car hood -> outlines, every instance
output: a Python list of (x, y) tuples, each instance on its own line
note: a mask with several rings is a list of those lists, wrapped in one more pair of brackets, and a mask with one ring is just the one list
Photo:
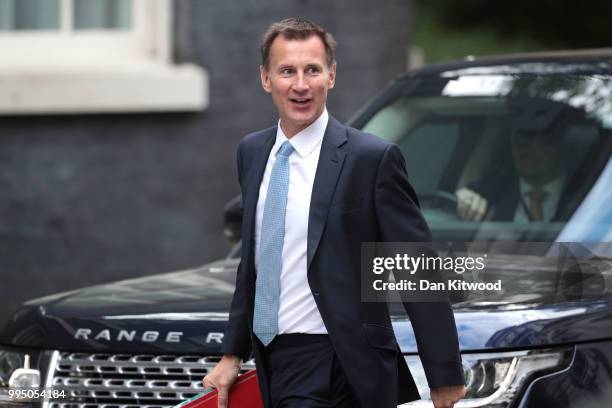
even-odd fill
[[(194, 269), (88, 287), (29, 301), (14, 314), (0, 334), (0, 343), (25, 347), (77, 351), (89, 351), (135, 353), (181, 353), (216, 354), (221, 352), (221, 344), (233, 292), (237, 260), (224, 260)], [(528, 303), (506, 302), (487, 303), (466, 301), (455, 304), (454, 310), (461, 350), (467, 351), (540, 347), (610, 338), (612, 333), (611, 301), (605, 299), (582, 301), (548, 303), (532, 298)], [(403, 352), (412, 354), (418, 350), (410, 323), (401, 310), (401, 304), (392, 304), (390, 308), (396, 336)]]
[(178, 353), (218, 353), (223, 332), (226, 326), (231, 299), (234, 289), (237, 260), (223, 260), (198, 268), (92, 286), (28, 301), (14, 314), (0, 334), (0, 343), (39, 348), (78, 351), (89, 351), (94, 350), (119, 352)]

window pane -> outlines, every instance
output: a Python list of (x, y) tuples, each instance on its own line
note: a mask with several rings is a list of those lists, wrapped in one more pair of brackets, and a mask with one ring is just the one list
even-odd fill
[(131, 27), (132, 9), (132, 0), (74, 0), (74, 25), (75, 29), (126, 29)]
[(0, 30), (42, 30), (59, 29), (59, 0), (0, 0)]

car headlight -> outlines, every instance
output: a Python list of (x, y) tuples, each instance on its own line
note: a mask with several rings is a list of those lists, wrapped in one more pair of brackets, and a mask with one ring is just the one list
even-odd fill
[(36, 363), (38, 357), (37, 353), (32, 353), (15, 349), (4, 348), (0, 348), (0, 403), (4, 406), (12, 406), (8, 391), (12, 388), (40, 388), (40, 371), (35, 367), (31, 367), (32, 362)]
[[(455, 404), (456, 408), (480, 407), (499, 408), (508, 407), (519, 395), (522, 389), (535, 377), (564, 369), (569, 365), (572, 349), (555, 350), (537, 350), (494, 353), (462, 354), (462, 358), (466, 383), (466, 397)], [(422, 398), (421, 400), (401, 405), (402, 408), (425, 407), (432, 407), (430, 392), (422, 365), (418, 356), (410, 355), (405, 357), (418, 388)]]

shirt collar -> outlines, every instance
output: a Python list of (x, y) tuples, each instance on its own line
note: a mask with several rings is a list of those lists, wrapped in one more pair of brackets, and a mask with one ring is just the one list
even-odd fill
[(275, 144), (272, 150), (276, 155), (284, 141), (289, 140), (297, 153), (303, 158), (309, 155), (322, 140), (326, 129), (329, 117), (327, 110), (325, 107), (322, 113), (311, 125), (294, 135), (291, 139), (287, 139), (280, 125), (280, 118), (278, 124)]
[[(547, 193), (547, 197), (555, 196), (560, 193), (564, 184), (565, 180), (565, 176), (561, 176), (544, 185), (539, 189), (546, 193)], [(521, 178), (519, 184), (521, 196), (525, 196), (535, 188)]]

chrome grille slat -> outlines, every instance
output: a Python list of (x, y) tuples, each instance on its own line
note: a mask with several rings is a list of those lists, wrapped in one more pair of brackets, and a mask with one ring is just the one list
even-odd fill
[[(202, 392), (203, 388), (201, 381), (204, 375), (216, 365), (220, 358), (215, 356), (180, 355), (113, 354), (97, 353), (93, 354), (81, 353), (60, 352), (54, 368), (52, 383), (53, 388), (66, 389), (69, 398), (50, 402), (47, 408), (170, 408), (182, 401)], [(243, 372), (254, 368), (253, 361), (243, 364)]]

